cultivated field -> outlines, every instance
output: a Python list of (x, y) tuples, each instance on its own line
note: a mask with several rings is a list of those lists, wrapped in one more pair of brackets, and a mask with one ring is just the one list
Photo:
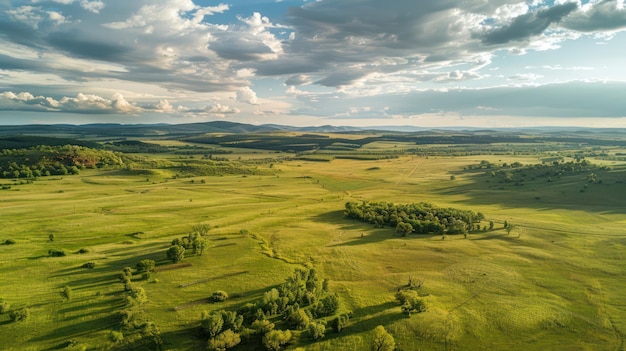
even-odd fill
[[(153, 322), (166, 350), (205, 350), (208, 338), (200, 332), (202, 311), (234, 310), (262, 298), (265, 292), (281, 284), (297, 267), (313, 267), (337, 293), (341, 303), (338, 313), (352, 312), (349, 321), (339, 334), (328, 329), (324, 338), (313, 341), (297, 330), (285, 350), (370, 350), (375, 326), (382, 325), (393, 337), (399, 350), (626, 350), (626, 263), (626, 169), (623, 161), (586, 157), (593, 164), (609, 166), (597, 174), (603, 182), (590, 182), (587, 174), (567, 174), (551, 180), (530, 174), (523, 182), (502, 182), (482, 168), (469, 168), (484, 161), (497, 165), (519, 162), (523, 165), (541, 164), (547, 153), (451, 156), (429, 151), (406, 152), (412, 145), (379, 142), (363, 146), (363, 150), (386, 151), (400, 150), (397, 157), (376, 160), (336, 158), (321, 163), (289, 154), (237, 148), (223, 159), (253, 163), (256, 173), (207, 176), (179, 175), (169, 168), (141, 166), (134, 169), (85, 169), (77, 175), (41, 177), (31, 183), (2, 179), (10, 188), (0, 191), (0, 241), (13, 240), (14, 244), (0, 245), (0, 297), (14, 310), (27, 308), (28, 318), (14, 323), (8, 313), (0, 314), (0, 350), (148, 350), (155, 346), (145, 342), (146, 332), (121, 332), (117, 314), (126, 308), (124, 285), (118, 278), (124, 267), (133, 267), (143, 258), (156, 261), (156, 270), (148, 278), (134, 272), (131, 282), (144, 289), (147, 300), (138, 310), (142, 319)], [(415, 234), (399, 237), (392, 226), (381, 228), (344, 217), (344, 205), (350, 201), (422, 202), (484, 213), (483, 228), (494, 222), (493, 230), (470, 231), (467, 235)], [(165, 254), (174, 239), (189, 235), (198, 225), (209, 225), (204, 255), (188, 255), (174, 266)], [(406, 316), (394, 296), (410, 279), (422, 283), (417, 290), (428, 310)], [(226, 291), (231, 298), (219, 304), (207, 300), (216, 290)], [(148, 158), (176, 164), (181, 155), (143, 155)], [(232, 350), (264, 349), (257, 343), (241, 344)], [(52, 257), (49, 250), (65, 250), (63, 257)], [(62, 295), (65, 286), (71, 287), (71, 298)], [(513, 226), (509, 234), (503, 227), (505, 221)], [(200, 162), (203, 153), (188, 155)], [(84, 263), (94, 263), (93, 268), (83, 268)], [(565, 156), (563, 162), (578, 162)]]

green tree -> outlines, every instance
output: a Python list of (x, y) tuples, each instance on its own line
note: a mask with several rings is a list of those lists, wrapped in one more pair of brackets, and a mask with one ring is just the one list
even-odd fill
[(8, 302), (0, 299), (0, 314), (3, 314), (8, 312), (9, 311), (11, 306), (10, 305)]
[(221, 313), (213, 313), (209, 314), (204, 311), (203, 316), (201, 323), (202, 330), (212, 338), (218, 335), (222, 330), (224, 323), (224, 321)]
[(136, 264), (136, 268), (139, 273), (149, 272), (153, 272), (155, 267), (155, 260), (145, 259), (140, 261)]
[(489, 224), (489, 230), (493, 230), (494, 229), (494, 225), (495, 225), (493, 221), (490, 221)]
[(505, 228), (505, 229), (507, 233), (508, 236), (515, 228), (515, 225), (511, 224), (508, 224)]
[(397, 226), (396, 227), (396, 233), (402, 236), (407, 236), (407, 235), (412, 233), (413, 231), (413, 227), (410, 223), (402, 222), (398, 222)]
[(55, 237), (54, 234), (49, 234), (49, 235), (48, 237), (50, 242), (53, 242)]
[(225, 291), (219, 290), (217, 291), (213, 292), (210, 298), (209, 297), (210, 301), (215, 302), (222, 302), (228, 299), (229, 296), (228, 295)]
[(257, 319), (252, 323), (250, 327), (254, 330), (256, 334), (259, 334), (264, 335), (271, 331), (275, 329), (275, 324), (266, 319), (259, 320)]
[(373, 346), (372, 351), (391, 351), (395, 350), (395, 341), (392, 335), (388, 333), (382, 325), (378, 325), (374, 330)]
[(307, 336), (312, 340), (317, 340), (321, 339), (325, 336), (326, 328), (325, 324), (321, 322), (310, 322), (307, 328)]
[(194, 250), (194, 253), (200, 256), (202, 256), (208, 245), (207, 244), (206, 240), (205, 240), (200, 237), (198, 237), (194, 239), (192, 246)]
[(179, 245), (172, 245), (167, 251), (167, 258), (171, 260), (173, 263), (177, 263), (183, 260), (185, 251), (185, 248)]
[(138, 304), (140, 305), (146, 302), (147, 302), (148, 299), (144, 289), (141, 287), (132, 287), (129, 292), (129, 302), (132, 304)]
[(241, 339), (240, 335), (236, 333), (229, 329), (228, 329), (208, 341), (208, 351), (225, 351), (230, 348), (234, 347), (240, 343)]
[(301, 330), (306, 328), (310, 322), (310, 317), (306, 313), (304, 309), (300, 308), (293, 308), (292, 310), (287, 312), (286, 322), (289, 327)]
[(281, 331), (283, 330), (273, 330), (264, 335), (262, 342), (264, 346), (270, 351), (277, 351), (281, 350), (283, 346), (287, 344), (291, 341), (292, 335), (290, 330)]

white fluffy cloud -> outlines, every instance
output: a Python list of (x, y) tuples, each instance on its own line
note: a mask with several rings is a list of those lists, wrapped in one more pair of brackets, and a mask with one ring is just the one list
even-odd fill
[(244, 87), (237, 90), (236, 95), (236, 101), (239, 102), (255, 105), (258, 104), (258, 99), (256, 94), (252, 89), (248, 87)]
[[(0, 109), (49, 112), (59, 111), (88, 114), (143, 114), (213, 116), (277, 115), (276, 111), (291, 111), (294, 115), (373, 116), (392, 103), (385, 102), (366, 111), (370, 100), (382, 99), (388, 101), (412, 94), (425, 94), (455, 89), (486, 89), (582, 79), (574, 73), (585, 74), (584, 79), (621, 79), (625, 74), (609, 74), (599, 66), (585, 60), (569, 63), (556, 58), (548, 62), (542, 60), (570, 43), (600, 36), (607, 43), (626, 27), (626, 11), (623, 0), (493, 0), (443, 1), (423, 0), (341, 0), (307, 1), (296, 7), (276, 2), (250, 3), (246, 13), (237, 5), (189, 0), (14, 0), (0, 3), (0, 72), (3, 90), (32, 93), (3, 93), (0, 97)], [(506, 62), (532, 56), (536, 62), (526, 62), (515, 69), (506, 69)], [(363, 105), (341, 105), (341, 99), (364, 97)], [(279, 6), (285, 12), (267, 11), (263, 6)], [(579, 54), (589, 58), (594, 52), (584, 50)], [(399, 115), (384, 111), (383, 116)], [(536, 67), (537, 72), (531, 72), (527, 67)], [(209, 101), (220, 102), (203, 107)], [(481, 106), (493, 106), (487, 100)]]

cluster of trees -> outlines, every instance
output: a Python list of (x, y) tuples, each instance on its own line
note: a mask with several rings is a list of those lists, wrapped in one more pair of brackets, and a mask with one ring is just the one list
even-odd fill
[(395, 227), (398, 234), (405, 236), (411, 233), (456, 234), (463, 234), (480, 227), (480, 221), (484, 219), (484, 215), (479, 212), (449, 208), (440, 208), (428, 203), (398, 204), (387, 202), (349, 202), (345, 204), (346, 216), (382, 227), (387, 226)]
[[(124, 302), (125, 308), (116, 314), (119, 330), (111, 331), (111, 338), (113, 342), (120, 343), (124, 341), (144, 345), (150, 349), (159, 350), (163, 348), (163, 343), (160, 330), (155, 324), (147, 318), (142, 306), (148, 301), (147, 294), (143, 288), (135, 285), (132, 281), (133, 275), (131, 267), (124, 267), (120, 275), (120, 280), (124, 286)], [(137, 265), (137, 271), (141, 273), (154, 269), (154, 261), (150, 260), (141, 260)]]
[(519, 162), (514, 162), (509, 164), (505, 163), (498, 165), (483, 160), (479, 164), (467, 166), (470, 169), (487, 169), (486, 174), (502, 183), (514, 183), (517, 185), (522, 185), (524, 181), (539, 178), (545, 178), (549, 183), (564, 176), (585, 174), (587, 183), (603, 183), (597, 173), (610, 170), (607, 166), (598, 166), (588, 161), (581, 157), (571, 161), (564, 161), (562, 157), (548, 159), (549, 161), (544, 160), (544, 162), (531, 165), (524, 165)]
[[(339, 309), (339, 300), (336, 294), (329, 290), (328, 280), (320, 280), (313, 268), (299, 268), (279, 286), (264, 293), (263, 298), (253, 303), (245, 304), (236, 311), (219, 310), (211, 313), (204, 313), (201, 322), (202, 331), (208, 336), (208, 350), (226, 350), (243, 342), (248, 343), (262, 343), (267, 350), (276, 351), (281, 350), (283, 346), (290, 343), (293, 337), (292, 330), (300, 330), (302, 334), (313, 340), (318, 340), (325, 336), (327, 329), (325, 318), (334, 316)], [(340, 315), (331, 320), (331, 326), (335, 331), (340, 332), (348, 321), (348, 315)], [(278, 322), (287, 328), (280, 331), (276, 326)]]
[(42, 145), (23, 149), (3, 149), (0, 153), (0, 177), (5, 178), (34, 178), (55, 175), (79, 174), (80, 169), (87, 168), (99, 168), (107, 166), (123, 166), (128, 163), (128, 159), (121, 154), (108, 151), (98, 150), (85, 147), (72, 145), (56, 146), (47, 146)]

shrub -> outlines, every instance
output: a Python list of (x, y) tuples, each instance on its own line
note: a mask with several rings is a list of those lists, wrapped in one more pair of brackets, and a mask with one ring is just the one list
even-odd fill
[(22, 321), (26, 320), (29, 316), (30, 315), (30, 311), (26, 308), (22, 308), (10, 312), (10, 316), (11, 320), (15, 322)]
[(96, 268), (95, 267), (96, 264), (93, 262), (88, 262), (86, 263), (85, 263), (80, 267), (90, 269)]
[(8, 239), (4, 241), (4, 245), (13, 245), (17, 242), (16, 241), (12, 239)]
[(78, 253), (81, 254), (89, 253), (90, 251), (90, 250), (86, 248), (82, 248), (78, 250)]
[(110, 336), (110, 340), (115, 343), (119, 343), (123, 341), (124, 337), (123, 333), (118, 331), (111, 331)]
[(10, 304), (8, 302), (4, 301), (0, 301), (0, 314), (3, 314), (9, 311), (10, 309)]
[(209, 300), (213, 302), (222, 302), (228, 299), (229, 296), (228, 295), (225, 291), (218, 290), (218, 291), (213, 292)]
[(60, 257), (67, 256), (67, 251), (63, 249), (51, 249), (48, 251), (48, 255), (52, 257)]

